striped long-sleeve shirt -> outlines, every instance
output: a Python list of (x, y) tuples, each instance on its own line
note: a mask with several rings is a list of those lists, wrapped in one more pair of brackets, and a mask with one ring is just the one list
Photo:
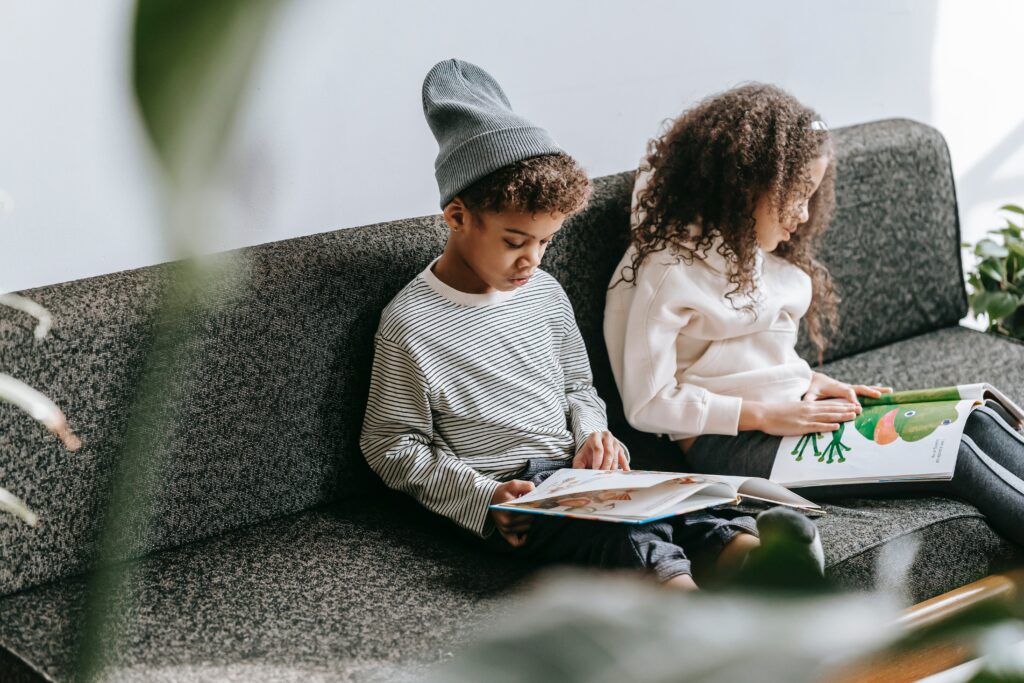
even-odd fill
[(425, 507), (484, 537), (492, 531), (488, 507), (499, 482), (512, 478), (533, 458), (571, 459), (592, 432), (607, 430), (605, 406), (594, 389), (587, 355), (569, 300), (555, 279), (538, 269), (528, 283), (514, 291), (471, 295), (446, 286), (427, 268), (401, 291), (384, 310), (375, 339), (375, 352), (369, 396), (360, 447), (372, 469), (391, 487), (414, 496)]

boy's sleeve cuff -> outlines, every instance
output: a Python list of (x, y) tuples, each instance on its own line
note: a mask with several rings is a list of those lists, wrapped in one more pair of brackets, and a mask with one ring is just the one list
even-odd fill
[(706, 419), (702, 433), (706, 434), (737, 435), (742, 405), (742, 398), (722, 395), (707, 392), (705, 405)]
[(477, 486), (475, 498), (470, 509), (481, 512), (476, 514), (474, 519), (470, 521), (468, 528), (481, 537), (485, 538), (490, 536), (496, 529), (489, 508), (495, 491), (502, 482), (482, 477)]

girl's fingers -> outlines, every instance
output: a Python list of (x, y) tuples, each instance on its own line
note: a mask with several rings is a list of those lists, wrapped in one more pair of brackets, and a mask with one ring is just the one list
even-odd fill
[(825, 410), (815, 411), (809, 414), (808, 417), (813, 418), (826, 418), (830, 419), (834, 417), (850, 415), (857, 416), (857, 410), (850, 408), (845, 409), (835, 410)]
[(826, 423), (821, 422), (817, 423), (813, 423), (807, 424), (804, 433), (825, 432), (833, 432), (839, 429), (839, 425), (835, 423)]
[(806, 419), (819, 420), (838, 420), (842, 419), (843, 421), (856, 418), (857, 410), (850, 408), (844, 409), (829, 409), (815, 410), (806, 414)]

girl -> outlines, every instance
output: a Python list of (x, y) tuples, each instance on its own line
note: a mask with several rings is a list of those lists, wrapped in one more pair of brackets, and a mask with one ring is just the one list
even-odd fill
[[(834, 205), (835, 159), (829, 130), (816, 113), (777, 87), (752, 83), (707, 99), (682, 114), (663, 137), (652, 142), (634, 187), (631, 243), (611, 281), (606, 304), (604, 330), (612, 367), (629, 423), (639, 430), (669, 435), (685, 453), (686, 468), (691, 471), (768, 477), (782, 436), (834, 431), (861, 411), (857, 396), (877, 397), (891, 388), (842, 383), (812, 369), (795, 351), (800, 320), (804, 319), (821, 363), (828, 333), (837, 325), (837, 297), (827, 269), (814, 258), (816, 245), (830, 220)], [(929, 492), (961, 498), (977, 506), (1000, 533), (1020, 544), (1024, 538), (1024, 438), (992, 404), (971, 413), (959, 451), (953, 480), (947, 482), (818, 488), (822, 496), (879, 493)]]

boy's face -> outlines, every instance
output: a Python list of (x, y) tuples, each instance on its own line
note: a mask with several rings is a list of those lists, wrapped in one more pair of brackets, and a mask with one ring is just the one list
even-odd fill
[(773, 252), (782, 241), (788, 241), (799, 225), (809, 220), (808, 206), (810, 199), (819, 187), (827, 171), (830, 159), (825, 154), (810, 163), (804, 171), (810, 180), (811, 185), (807, 192), (791, 198), (790, 205), (779, 210), (767, 193), (759, 198), (754, 211), (756, 238), (759, 246), (766, 252)]
[(526, 284), (540, 263), (547, 247), (567, 217), (561, 213), (548, 214), (544, 213), (532, 214), (513, 210), (470, 212), (458, 197), (445, 207), (444, 216), (450, 228), (449, 245), (452, 250), (461, 290), (476, 293), (490, 293), (496, 291), (511, 291)]

